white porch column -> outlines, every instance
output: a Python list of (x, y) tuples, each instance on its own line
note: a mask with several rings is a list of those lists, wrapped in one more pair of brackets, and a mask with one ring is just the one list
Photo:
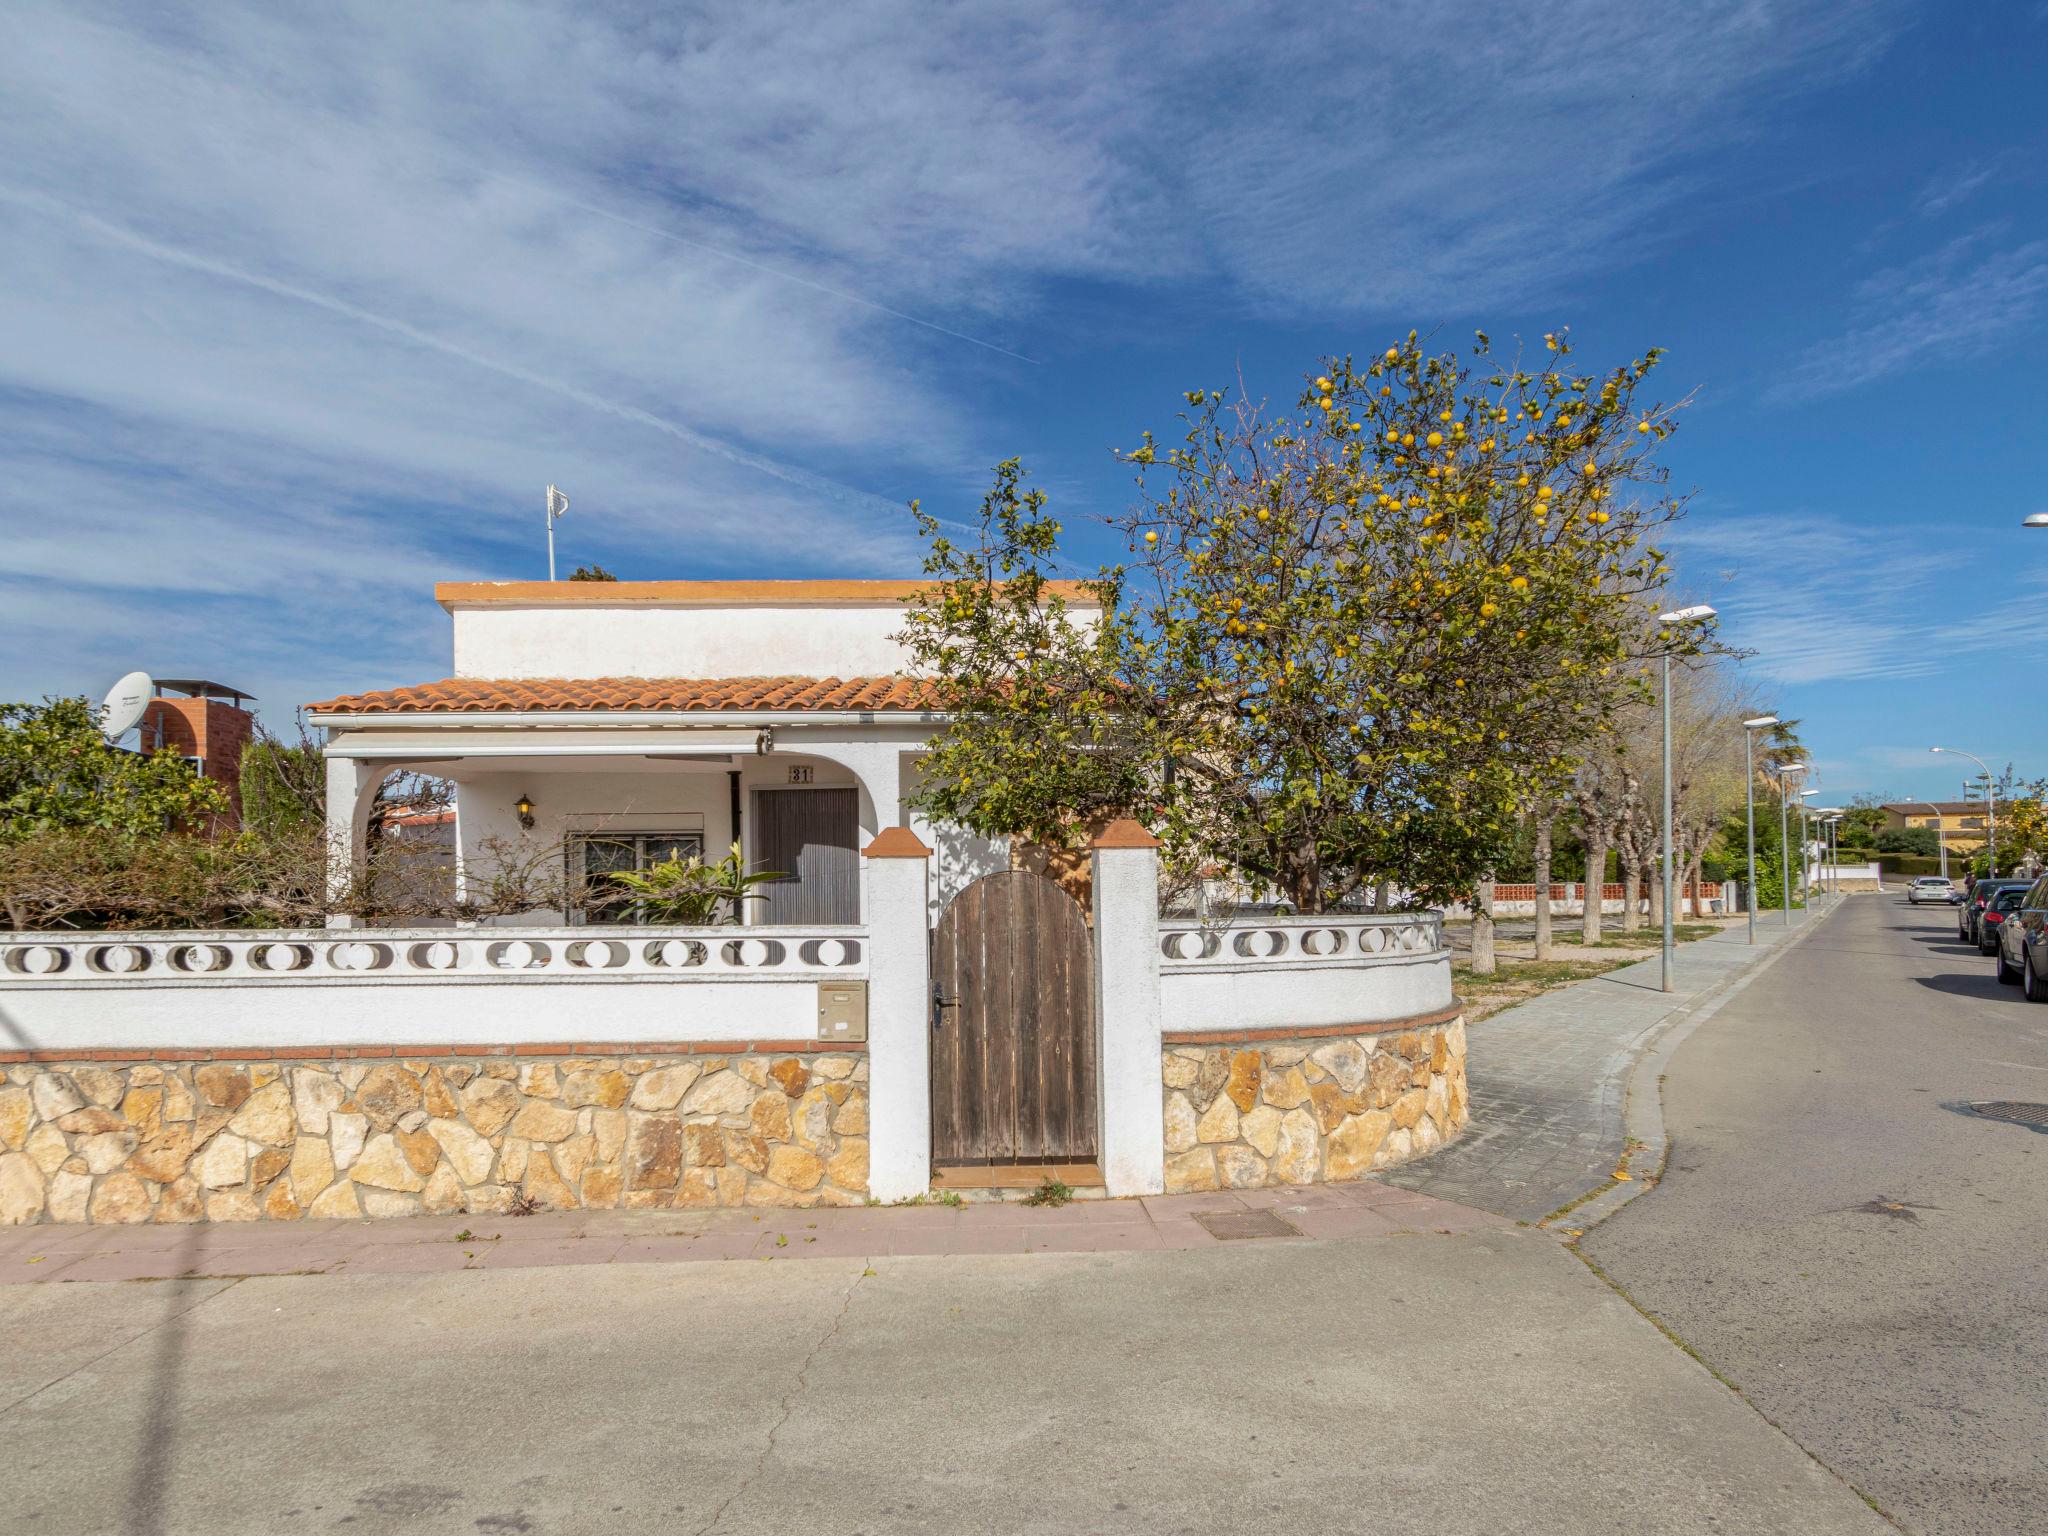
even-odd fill
[[(385, 767), (369, 760), (331, 756), (326, 757), (326, 821), (329, 865), (328, 892), (331, 900), (343, 894), (364, 856), (369, 816), (376, 790), (385, 776)], [(355, 920), (345, 914), (332, 914), (326, 919), (329, 928), (355, 927)]]
[(1092, 843), (1096, 1016), (1100, 1078), (1100, 1153), (1108, 1194), (1115, 1196), (1161, 1193), (1164, 1187), (1162, 1050), (1159, 983), (1158, 840), (1133, 820), (1112, 821)]
[(863, 909), (869, 948), (868, 1052), (870, 1077), (869, 1193), (875, 1200), (890, 1201), (926, 1194), (931, 1186), (929, 1067), (931, 1002), (926, 894), (930, 849), (906, 827), (888, 827), (864, 850), (865, 886)]

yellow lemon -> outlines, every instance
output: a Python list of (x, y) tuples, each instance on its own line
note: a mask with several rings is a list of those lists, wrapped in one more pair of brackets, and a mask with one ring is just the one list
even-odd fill
[(1426, 438), (1427, 445), (1431, 447), (1440, 447), (1444, 441), (1443, 436), (1440, 432), (1432, 431)]
[(1326, 376), (1318, 376), (1314, 381), (1316, 389), (1320, 392), (1327, 394), (1332, 390), (1332, 381)]
[(1528, 581), (1526, 577), (1517, 576), (1511, 580), (1510, 586), (1517, 591), (1526, 590), (1528, 585)]
[(1390, 347), (1385, 354), (1385, 361), (1390, 362), (1397, 362), (1400, 354), (1398, 348)]
[(1547, 485), (1538, 488), (1537, 495), (1540, 500), (1549, 500), (1554, 494), (1553, 488)]
[(1647, 420), (1643, 420), (1638, 423), (1636, 429), (1638, 433), (1648, 433), (1651, 429), (1651, 423)]
[(1159, 536), (1156, 531), (1147, 531), (1144, 537), (1147, 544), (1157, 544)]
[(1489, 601), (1481, 604), (1480, 611), (1482, 617), (1493, 617), (1497, 612), (1497, 605)]
[(1390, 430), (1385, 434), (1385, 440), (1390, 443), (1398, 443), (1400, 435), (1398, 431)]
[(1582, 467), (1584, 476), (1593, 477), (1597, 472), (1597, 465), (1594, 461), (1589, 459)]

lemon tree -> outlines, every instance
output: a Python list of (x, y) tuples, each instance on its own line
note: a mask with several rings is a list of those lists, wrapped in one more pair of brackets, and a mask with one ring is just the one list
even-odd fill
[(1668, 573), (1654, 538), (1678, 512), (1654, 453), (1674, 427), (1671, 409), (1646, 399), (1656, 351), (1595, 376), (1572, 371), (1566, 336), (1552, 333), (1532, 362), (1498, 359), (1482, 334), (1468, 354), (1429, 352), (1413, 335), (1368, 358), (1331, 357), (1311, 374), (1292, 410), (1272, 410), (1224, 389), (1188, 392), (1178, 435), (1164, 444), (1149, 433), (1124, 457), (1138, 472), (1136, 503), (1116, 520), (1130, 557), (1093, 578), (1105, 605), (1097, 621), (1049, 597), (1062, 526), (1014, 460), (999, 468), (973, 540), (957, 540), (919, 509), (933, 584), (910, 614), (906, 636), (918, 664), (951, 680), (955, 713), (931, 744), (922, 803), (977, 830), (1060, 843), (1097, 816), (1126, 813), (1147, 819), (1183, 865), (1226, 865), (1314, 912), (1384, 879), (1432, 900), (1462, 892), (1492, 863), (1540, 786), (1559, 784), (1641, 675), (1631, 661), (1667, 646), (1697, 648), (1706, 636), (1660, 634), (1646, 616)]

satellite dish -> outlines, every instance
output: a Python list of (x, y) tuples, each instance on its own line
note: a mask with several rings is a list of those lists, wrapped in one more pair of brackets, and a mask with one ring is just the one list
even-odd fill
[(100, 725), (106, 741), (114, 742), (139, 723), (154, 692), (154, 682), (146, 672), (134, 671), (120, 679), (106, 695), (100, 713)]

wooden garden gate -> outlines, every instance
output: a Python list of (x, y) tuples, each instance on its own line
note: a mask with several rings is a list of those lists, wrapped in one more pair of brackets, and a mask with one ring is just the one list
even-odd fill
[(1087, 1162), (1097, 1157), (1097, 1082), (1091, 938), (1081, 907), (1054, 883), (1028, 871), (1003, 871), (984, 877), (958, 894), (941, 917), (934, 934), (931, 1070), (934, 1163)]

